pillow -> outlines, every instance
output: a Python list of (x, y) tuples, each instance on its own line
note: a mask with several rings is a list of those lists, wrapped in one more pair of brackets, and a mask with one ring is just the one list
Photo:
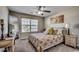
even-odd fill
[(58, 30), (57, 34), (62, 34), (62, 30)]
[(51, 33), (52, 35), (52, 29), (51, 28), (47, 30), (49, 31), (46, 33), (50, 35)]
[(48, 30), (51, 28), (46, 29), (43, 33), (45, 34), (48, 34)]
[(58, 32), (58, 30), (54, 30), (53, 36), (54, 34), (55, 36)]
[(42, 33), (47, 34), (47, 30), (46, 30)]
[(58, 32), (58, 30), (54, 30), (53, 28), (50, 28), (43, 32), (45, 34), (52, 35), (56, 35)]
[(47, 30), (49, 31), (46, 33), (50, 35), (54, 34), (54, 30), (55, 29), (51, 28)]

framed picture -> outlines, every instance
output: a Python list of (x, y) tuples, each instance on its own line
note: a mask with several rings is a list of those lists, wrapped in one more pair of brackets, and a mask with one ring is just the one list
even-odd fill
[(58, 16), (50, 18), (50, 22), (51, 24), (54, 23), (64, 23), (64, 15), (59, 15), (61, 16)]

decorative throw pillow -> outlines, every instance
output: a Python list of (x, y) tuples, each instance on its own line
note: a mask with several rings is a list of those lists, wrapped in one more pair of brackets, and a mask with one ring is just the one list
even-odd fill
[(53, 28), (50, 28), (43, 32), (45, 34), (52, 35), (56, 35), (58, 32), (58, 30), (54, 30)]
[(55, 29), (52, 28), (48, 29), (48, 33), (46, 33), (50, 35), (54, 34), (54, 30)]
[(58, 30), (54, 30), (53, 35), (56, 35), (58, 32)]

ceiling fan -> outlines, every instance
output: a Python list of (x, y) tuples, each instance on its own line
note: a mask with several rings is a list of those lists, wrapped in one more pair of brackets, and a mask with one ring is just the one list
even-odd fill
[(37, 6), (37, 11), (38, 9), (37, 13), (41, 15), (44, 15), (44, 13), (50, 13), (51, 11), (44, 9), (47, 7), (45, 6)]

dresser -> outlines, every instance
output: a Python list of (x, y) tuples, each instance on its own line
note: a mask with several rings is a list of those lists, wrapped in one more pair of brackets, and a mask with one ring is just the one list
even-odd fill
[(65, 35), (65, 45), (71, 46), (75, 48), (76, 48), (77, 44), (77, 37), (74, 35)]

